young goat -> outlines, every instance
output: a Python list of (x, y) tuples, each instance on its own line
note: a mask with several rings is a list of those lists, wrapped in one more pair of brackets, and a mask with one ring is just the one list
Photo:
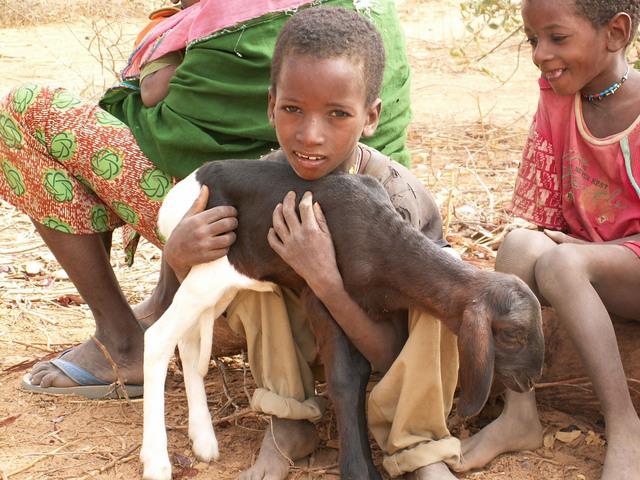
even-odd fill
[(196, 457), (204, 462), (218, 457), (218, 447), (206, 401), (203, 379), (210, 361), (213, 322), (241, 289), (269, 290), (275, 284), (302, 291), (302, 303), (316, 335), (338, 421), (342, 478), (381, 478), (371, 460), (365, 417), (366, 386), (370, 372), (369, 363), (353, 348), (340, 328), (308, 286), (268, 245), (267, 236), (275, 206), (293, 189), (299, 200), (307, 190), (322, 207), (335, 245), (337, 262), (347, 291), (372, 318), (381, 318), (413, 306), (431, 312), (459, 336), (461, 394), (456, 408), (462, 417), (476, 414), (487, 400), (493, 377), (514, 391), (530, 390), (541, 374), (543, 358), (543, 340), (539, 302), (527, 286), (515, 276), (477, 269), (451, 256), (402, 219), (394, 209), (383, 187), (374, 178), (363, 175), (333, 174), (311, 183), (298, 177), (288, 164), (270, 161), (227, 160), (208, 163), (171, 190), (160, 211), (159, 228), (167, 237), (198, 195), (202, 184), (207, 184), (210, 194), (208, 209), (216, 205), (232, 205), (238, 209), (237, 239), (225, 258), (193, 267), (178, 291), (170, 308), (146, 333), (144, 360), (144, 433), (141, 453), (145, 479), (170, 480), (171, 474), (164, 420), (164, 383), (168, 365), (177, 343), (182, 361), (189, 409), (189, 434)]

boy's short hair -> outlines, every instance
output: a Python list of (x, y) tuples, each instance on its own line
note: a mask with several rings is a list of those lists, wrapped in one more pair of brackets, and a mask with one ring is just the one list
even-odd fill
[(637, 0), (574, 0), (578, 14), (587, 18), (595, 28), (599, 28), (605, 25), (617, 14), (622, 12), (626, 13), (631, 17), (632, 23), (631, 35), (628, 44), (630, 44), (635, 38), (640, 21), (640, 2)]
[(361, 66), (366, 92), (366, 106), (370, 105), (379, 97), (382, 85), (385, 63), (385, 52), (382, 37), (373, 24), (363, 14), (341, 7), (309, 7), (296, 12), (285, 24), (278, 35), (271, 64), (271, 85), (277, 89), (277, 83), (284, 59), (288, 54), (307, 55), (320, 59), (327, 58), (345, 57)]

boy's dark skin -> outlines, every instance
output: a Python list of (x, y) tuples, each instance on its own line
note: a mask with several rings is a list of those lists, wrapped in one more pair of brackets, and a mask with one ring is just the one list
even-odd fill
[[(169, 83), (175, 72), (179, 64), (169, 65), (144, 77), (140, 84), (140, 93), (143, 104), (147, 107), (153, 107), (163, 100), (169, 94)], [(180, 3), (183, 10), (199, 2), (201, 0), (171, 0), (174, 5)]]

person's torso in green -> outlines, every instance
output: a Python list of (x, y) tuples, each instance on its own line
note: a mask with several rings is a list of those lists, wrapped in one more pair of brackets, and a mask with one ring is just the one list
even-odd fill
[[(99, 105), (130, 127), (141, 149), (156, 166), (173, 177), (183, 178), (207, 161), (234, 158), (258, 158), (278, 146), (275, 131), (268, 121), (267, 114), (270, 60), (278, 33), (292, 12), (288, 12), (265, 15), (236, 27), (213, 33), (208, 37), (195, 42), (188, 47), (184, 62), (178, 67), (171, 81), (169, 96), (155, 107), (147, 108), (143, 106), (135, 81), (132, 88), (118, 86), (106, 92)], [(410, 100), (410, 74), (404, 37), (392, 0), (379, 0), (362, 12), (371, 19), (381, 33), (385, 44), (387, 59), (382, 95), (382, 111), (378, 129), (373, 136), (361, 140), (407, 167), (410, 163), (410, 156), (406, 144), (406, 127), (411, 119)], [(352, 0), (324, 0), (322, 5), (337, 5), (355, 9)]]

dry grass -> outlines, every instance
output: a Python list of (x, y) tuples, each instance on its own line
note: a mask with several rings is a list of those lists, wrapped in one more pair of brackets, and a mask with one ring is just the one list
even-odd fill
[(491, 260), (495, 259), (495, 252), (508, 231), (525, 223), (516, 219), (507, 211), (517, 170), (517, 161), (526, 136), (524, 131), (507, 127), (499, 127), (478, 122), (473, 124), (445, 125), (432, 124), (425, 128), (412, 127), (409, 132), (409, 140), (413, 154), (413, 171), (431, 191), (440, 207), (445, 229), (445, 235), (465, 256)]
[(82, 18), (91, 19), (117, 20), (123, 17), (146, 15), (153, 6), (158, 6), (161, 2), (157, 0), (150, 1), (140, 0), (77, 0), (67, 1), (45, 0), (24, 0), (18, 1), (0, 0), (0, 28), (14, 28), (31, 25), (39, 25), (75, 21)]

